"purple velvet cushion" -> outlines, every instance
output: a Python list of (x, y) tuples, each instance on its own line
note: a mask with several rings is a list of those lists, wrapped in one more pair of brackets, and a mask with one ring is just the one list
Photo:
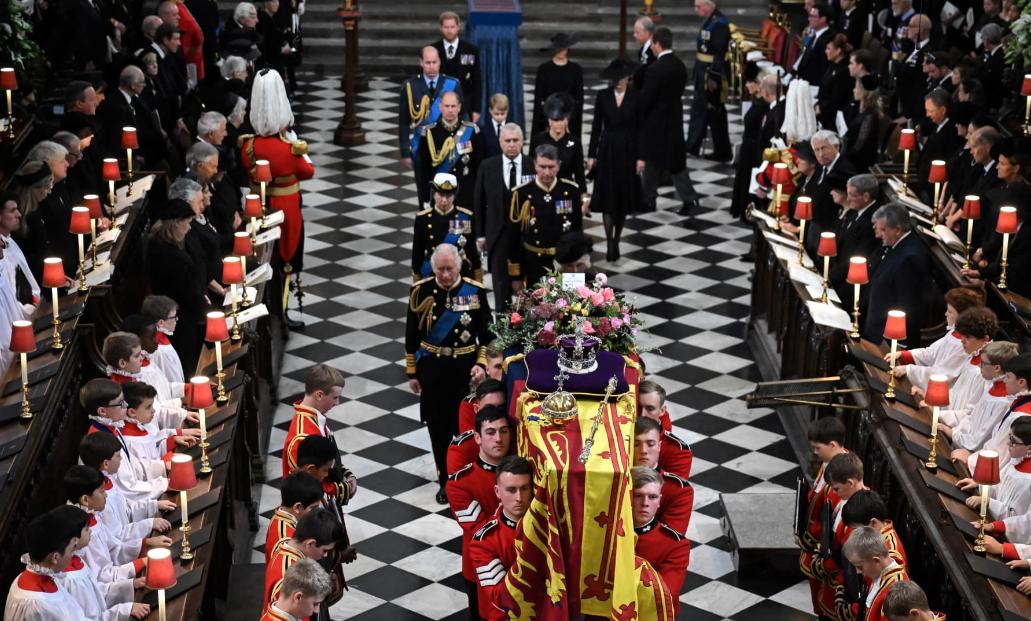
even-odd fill
[[(590, 395), (603, 395), (610, 378), (615, 375), (617, 382), (616, 388), (613, 394), (622, 394), (630, 390), (625, 375), (625, 361), (622, 355), (604, 351), (597, 354), (598, 368), (592, 372), (585, 374), (569, 374), (564, 384), (564, 389), (570, 393)], [(539, 393), (550, 393), (558, 390), (558, 383), (555, 378), (559, 373), (558, 362), (559, 351), (555, 349), (538, 349), (530, 352), (525, 359), (527, 370), (526, 388)]]

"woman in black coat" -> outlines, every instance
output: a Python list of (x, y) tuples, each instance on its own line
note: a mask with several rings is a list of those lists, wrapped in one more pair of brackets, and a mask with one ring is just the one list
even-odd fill
[(760, 95), (759, 70), (755, 62), (750, 62), (744, 67), (743, 78), (745, 87), (751, 99), (751, 104), (743, 119), (743, 132), (736, 165), (731, 207), (731, 215), (743, 219), (749, 198), (749, 190), (753, 169), (760, 165), (763, 149), (768, 145), (761, 142), (762, 131), (769, 105)]
[(593, 209), (602, 213), (607, 243), (606, 260), (613, 261), (619, 258), (619, 241), (627, 214), (642, 211), (642, 192), (639, 178), (636, 172), (637, 150), (637, 125), (639, 93), (628, 86), (633, 67), (621, 60), (613, 60), (600, 76), (609, 81), (610, 86), (600, 91), (596, 98), (588, 154), (587, 169), (595, 181), (591, 204)]
[(544, 112), (547, 116), (547, 129), (531, 136), (530, 155), (532, 159), (537, 147), (544, 144), (551, 144), (558, 150), (559, 160), (559, 168), (558, 177), (574, 181), (580, 189), (583, 199), (589, 199), (585, 175), (585, 163), (583, 147), (578, 135), (570, 131), (570, 108), (573, 103), (565, 93), (556, 93), (549, 97), (544, 106)]
[(158, 220), (151, 225), (146, 248), (146, 268), (152, 294), (169, 296), (177, 303), (179, 320), (175, 332), (170, 338), (185, 370), (191, 375), (197, 364), (203, 334), (201, 325), (209, 305), (205, 292), (206, 287), (204, 266), (198, 264), (185, 248), (185, 239), (195, 215), (189, 204), (182, 200), (171, 199), (160, 214)]
[(848, 60), (853, 48), (844, 34), (839, 33), (828, 42), (825, 51), (829, 63), (820, 81), (817, 102), (818, 121), (823, 128), (838, 133), (836, 129), (836, 116), (839, 111), (844, 112), (849, 105), (852, 93), (853, 80), (848, 71)]
[(534, 111), (531, 129), (531, 136), (548, 129), (547, 117), (544, 108), (544, 103), (553, 93), (566, 93), (572, 101), (569, 113), (571, 133), (578, 141), (581, 135), (584, 94), (584, 86), (583, 71), (580, 65), (569, 60), (569, 50), (577, 41), (577, 36), (559, 33), (552, 37), (550, 46), (540, 51), (553, 53), (552, 59), (540, 65), (537, 70), (534, 83)]
[(858, 169), (865, 172), (878, 161), (881, 130), (885, 122), (885, 116), (878, 91), (879, 79), (875, 73), (855, 79), (853, 95), (858, 104), (858, 113), (849, 123), (845, 141), (844, 157)]

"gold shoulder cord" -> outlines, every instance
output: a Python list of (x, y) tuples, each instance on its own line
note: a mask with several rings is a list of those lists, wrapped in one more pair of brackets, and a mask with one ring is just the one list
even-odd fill
[(414, 107), (413, 95), (410, 82), (406, 82), (405, 85), (410, 118), (410, 126), (412, 130), (418, 127), (427, 116), (429, 112), (429, 98), (426, 94), (421, 98), (419, 111), (417, 112)]
[(428, 297), (420, 302), (418, 300), (418, 294), (421, 288), (415, 287), (411, 293), (409, 304), (410, 308), (418, 317), (418, 326), (421, 331), (428, 331), (432, 324), (432, 313), (435, 301), (433, 297)]
[(521, 207), (517, 208), (518, 200), (518, 191), (513, 190), (509, 216), (510, 221), (514, 224), (521, 223), (521, 227), (524, 232), (528, 230), (528, 217), (530, 210), (530, 203), (529, 199), (524, 201)]
[(426, 131), (425, 136), (432, 166), (436, 167), (440, 165), (448, 155), (455, 147), (455, 140), (453, 136), (448, 136), (445, 140), (440, 150), (436, 150), (433, 138), (431, 131)]

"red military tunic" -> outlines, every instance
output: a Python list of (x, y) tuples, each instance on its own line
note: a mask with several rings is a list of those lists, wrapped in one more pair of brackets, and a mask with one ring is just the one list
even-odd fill
[(462, 433), (452, 439), (447, 451), (446, 466), (449, 475), (455, 472), (467, 464), (471, 463), (476, 460), (479, 452), (479, 446), (476, 442), (474, 436), (474, 432), (470, 430)]
[(475, 569), (472, 564), (469, 553), (472, 538), (482, 525), (494, 516), (499, 503), (494, 490), (496, 479), (496, 467), (485, 462), (477, 456), (473, 463), (469, 463), (449, 476), (446, 486), (447, 495), (452, 512), (463, 532), (462, 541), (462, 573), (464, 578), (475, 583), (477, 578)]
[(894, 528), (891, 520), (887, 520), (884, 527), (880, 530), (889, 551), (889, 556), (903, 567), (908, 569), (908, 562), (903, 544)]
[(278, 599), (283, 579), (288, 568), (295, 563), (305, 557), (301, 551), (294, 547), (290, 540), (285, 540), (273, 552), (266, 565), (265, 576), (263, 607), (266, 612), (270, 609), (270, 604)]
[(660, 469), (673, 473), (685, 479), (689, 478), (693, 460), (693, 453), (688, 443), (675, 435), (670, 431), (663, 431), (661, 439), (659, 460), (658, 464)]
[(839, 499), (831, 514), (833, 521), (833, 535), (831, 541), (832, 550), (829, 558), (823, 559), (821, 563), (823, 579), (820, 588), (819, 596), (820, 614), (835, 617), (835, 602), (838, 585), (843, 585), (844, 576), (842, 570), (837, 561), (841, 556), (842, 549), (852, 531), (844, 522), (841, 516), (842, 510), (847, 502)]
[(821, 511), (826, 503), (830, 502), (832, 507), (840, 501), (824, 478), (826, 464), (821, 464), (813, 485), (808, 492), (805, 533), (799, 542), (801, 550), (799, 565), (802, 572), (809, 580), (814, 612), (819, 610), (819, 593), (822, 582), (821, 578), (814, 570), (814, 565), (819, 555), (819, 551), (822, 534)]
[(297, 524), (298, 518), (282, 507), (278, 507), (275, 511), (269, 523), (264, 551), (266, 564), (268, 563), (274, 550), (283, 541), (291, 538), (295, 531)]
[(475, 404), (476, 402), (474, 394), (464, 398), (459, 404), (458, 419), (458, 433), (461, 434), (475, 429), (475, 421), (476, 415)]
[(661, 576), (672, 598), (675, 616), (679, 611), (679, 596), (685, 577), (690, 558), (690, 543), (686, 537), (656, 518), (645, 525), (634, 529), (637, 535), (636, 554), (648, 561)]
[(670, 472), (660, 470), (659, 474), (663, 477), (662, 495), (658, 515), (662, 522), (680, 534), (686, 536), (693, 506), (694, 493), (693, 489), (686, 479)]
[(476, 572), (478, 591), (479, 615), (487, 621), (508, 621), (508, 614), (497, 605), (500, 593), (504, 588), (503, 582), (508, 570), (516, 561), (515, 541), (517, 532), (517, 522), (509, 519), (499, 507), (495, 518), (484, 524), (473, 536), (470, 546), (470, 557)]
[(909, 580), (905, 567), (897, 564), (883, 570), (880, 577), (879, 584), (875, 584), (872, 588), (876, 588), (871, 599), (866, 600), (870, 603), (867, 609), (865, 619), (860, 621), (889, 621), (887, 617), (881, 611), (882, 605), (891, 586), (896, 583)]
[(324, 417), (315, 409), (304, 405), (299, 401), (294, 403), (294, 415), (287, 433), (282, 456), (282, 471), (284, 479), (297, 468), (297, 447), (304, 438), (310, 435), (317, 435), (329, 437), (329, 429)]
[(295, 621), (295, 617), (276, 608), (268, 607), (264, 612), (259, 621)]
[(279, 252), (283, 262), (293, 262), (303, 234), (303, 223), (301, 211), (300, 181), (313, 178), (315, 169), (307, 156), (308, 146), (304, 141), (290, 141), (278, 135), (265, 137), (244, 134), (238, 141), (241, 153), (241, 165), (251, 173), (251, 192), (260, 195), (260, 184), (253, 179), (256, 160), (269, 160), (273, 180), (266, 189), (268, 211), (283, 211), (285, 217), (279, 242)]

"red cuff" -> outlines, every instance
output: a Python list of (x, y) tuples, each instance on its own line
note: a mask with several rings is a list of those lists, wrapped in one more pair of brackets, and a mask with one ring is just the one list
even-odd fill
[(176, 428), (175, 431), (175, 436), (182, 436), (183, 434), (183, 429), (181, 428)]
[(142, 539), (141, 544), (140, 559), (145, 557), (148, 550), (147, 538), (146, 537)]
[(137, 558), (132, 562), (135, 572), (136, 577), (140, 577), (143, 572), (145, 559), (141, 558)]
[(161, 458), (161, 460), (167, 464), (171, 462), (170, 461), (175, 454), (175, 452), (170, 450), (170, 451), (166, 452)]
[(39, 296), (32, 295), (33, 306), (37, 306), (40, 304), (40, 300)]
[(1008, 560), (1019, 560), (1020, 558), (1016, 548), (1014, 544), (1010, 543), (1004, 543), (1003, 546), (1002, 555), (1003, 559)]
[(166, 440), (166, 450), (170, 453), (174, 451), (176, 446), (175, 437), (167, 437)]
[(992, 535), (993, 534), (1000, 533), (1006, 533), (1006, 526), (1004, 521), (1000, 520), (991, 523), (993, 531)]
[(911, 351), (906, 350), (899, 353), (898, 363), (905, 364), (914, 364), (915, 360), (913, 355)]
[(336, 485), (332, 482), (324, 480), (322, 482), (322, 486), (324, 493), (329, 495), (336, 496), (337, 490)]

